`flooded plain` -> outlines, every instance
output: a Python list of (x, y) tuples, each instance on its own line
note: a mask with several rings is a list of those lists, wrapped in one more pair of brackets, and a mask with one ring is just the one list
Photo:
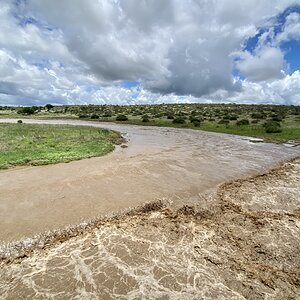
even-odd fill
[[(24, 167), (0, 171), (0, 217), (1, 223), (0, 240), (9, 241), (24, 238), (48, 230), (60, 228), (69, 224), (77, 224), (109, 213), (116, 212), (154, 200), (169, 200), (179, 206), (188, 202), (200, 203), (204, 206), (210, 204), (205, 202), (205, 195), (214, 191), (219, 184), (237, 178), (262, 172), (284, 160), (300, 154), (300, 148), (292, 148), (279, 145), (260, 143), (253, 143), (244, 137), (182, 129), (150, 127), (108, 124), (70, 120), (22, 120), (25, 122), (55, 124), (90, 125), (120, 131), (128, 141), (128, 148), (119, 147), (112, 153), (103, 157), (82, 160), (54, 165), (35, 167)], [(16, 120), (0, 120), (2, 122), (16, 122)]]
[(50, 166), (17, 168), (0, 172), (0, 197), (1, 241), (0, 298), (7, 299), (253, 299), (297, 299), (300, 295), (300, 263), (299, 259), (300, 243), (300, 159), (283, 164), (279, 163), (300, 155), (300, 149), (265, 143), (252, 143), (248, 138), (207, 132), (168, 128), (145, 127), (72, 121), (25, 120), (25, 122), (76, 124), (97, 126), (121, 131), (127, 139), (127, 148), (118, 147), (113, 153), (103, 157)]

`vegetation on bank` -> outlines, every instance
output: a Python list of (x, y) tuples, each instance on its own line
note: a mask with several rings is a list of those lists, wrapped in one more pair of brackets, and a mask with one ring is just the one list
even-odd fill
[(82, 126), (60, 125), (26, 124), (22, 123), (10, 124), (0, 124), (0, 169), (4, 169), (15, 166), (24, 165), (41, 165), (72, 161), (106, 154), (114, 149), (114, 144), (119, 143), (122, 139), (119, 133), (109, 130), (92, 127)]
[(54, 106), (49, 104), (43, 107), (34, 106), (32, 107), (0, 107), (0, 117), (32, 118), (49, 118), (78, 119), (109, 122), (117, 122), (131, 124), (154, 126), (160, 126), (197, 129), (209, 131), (248, 136), (259, 137), (267, 141), (282, 142), (300, 139), (300, 106), (257, 105), (223, 104), (173, 104), (121, 106), (115, 105), (88, 105)]

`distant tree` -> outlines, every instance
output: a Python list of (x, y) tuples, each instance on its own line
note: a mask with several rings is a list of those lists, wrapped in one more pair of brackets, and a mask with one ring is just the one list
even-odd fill
[(18, 110), (18, 114), (29, 115), (33, 114), (35, 113), (35, 109), (32, 107), (23, 107)]
[(46, 104), (45, 107), (46, 108), (48, 112), (53, 108), (55, 107), (51, 104)]

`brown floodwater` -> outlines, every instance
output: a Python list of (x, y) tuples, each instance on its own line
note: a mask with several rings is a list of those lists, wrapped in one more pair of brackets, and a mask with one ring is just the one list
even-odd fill
[(211, 202), (210, 210), (194, 204), (175, 209), (167, 203), (154, 203), (117, 218), (100, 222), (86, 231), (67, 239), (63, 242), (59, 241), (49, 246), (41, 245), (35, 248), (33, 253), (28, 253), (12, 263), (2, 262), (0, 270), (0, 299), (194, 299), (254, 299), (300, 299), (300, 159), (282, 166), (264, 175), (236, 181), (221, 186)]
[[(282, 161), (300, 155), (300, 149), (272, 144), (251, 142), (251, 138), (183, 129), (147, 127), (67, 120), (23, 120), (32, 123), (87, 125), (119, 130), (127, 140), (127, 149), (117, 146), (114, 152), (102, 157), (49, 166), (16, 168), (0, 172), (0, 259), (0, 299), (275, 299), (297, 299), (300, 295), (300, 239), (300, 161), (296, 160), (279, 166)], [(268, 173), (269, 169), (278, 166), (275, 170)], [(0, 120), (9, 123), (17, 120)]]
[[(147, 202), (160, 199), (168, 200), (179, 206), (191, 201), (205, 205), (204, 197), (207, 193), (211, 193), (218, 185), (226, 181), (251, 174), (262, 172), (275, 165), (279, 162), (300, 154), (300, 149), (287, 147), (280, 145), (250, 142), (248, 138), (230, 135), (183, 129), (148, 127), (70, 120), (33, 120), (25, 119), (23, 123), (87, 125), (112, 129), (121, 132), (128, 141), (128, 148), (122, 148), (118, 146), (114, 152), (103, 157), (94, 158), (48, 166), (18, 168), (0, 171), (0, 240), (9, 241), (24, 238), (48, 230), (57, 229), (69, 224), (76, 224), (108, 213), (115, 212)], [(16, 120), (2, 120), (0, 122), (16, 122)]]

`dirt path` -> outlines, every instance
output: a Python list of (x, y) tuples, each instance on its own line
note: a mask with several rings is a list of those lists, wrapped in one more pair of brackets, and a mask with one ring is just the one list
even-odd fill
[[(29, 123), (65, 124), (97, 126), (122, 131), (128, 140), (128, 148), (118, 148), (112, 153), (103, 157), (49, 166), (17, 168), (0, 172), (0, 240), (7, 241), (30, 236), (44, 231), (63, 227), (68, 224), (77, 224), (98, 216), (124, 209), (157, 199), (165, 199), (172, 200), (174, 206), (180, 206), (185, 203), (199, 203), (204, 207), (212, 205), (203, 199), (206, 194), (215, 191), (216, 187), (223, 182), (251, 174), (262, 172), (281, 161), (300, 154), (300, 149), (271, 144), (259, 143), (251, 143), (248, 138), (221, 134), (182, 129), (147, 127), (132, 126), (75, 121), (43, 120), (23, 120)], [(2, 120), (0, 122), (16, 122), (16, 120)]]

